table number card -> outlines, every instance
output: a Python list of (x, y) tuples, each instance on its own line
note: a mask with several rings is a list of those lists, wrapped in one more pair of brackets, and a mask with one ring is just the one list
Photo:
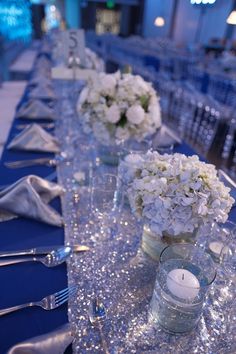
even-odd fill
[(81, 66), (85, 66), (86, 62), (85, 45), (85, 41), (84, 30), (80, 29), (69, 29), (71, 30), (64, 31), (62, 35), (62, 37), (64, 52), (65, 62), (67, 62), (69, 57), (71, 54), (80, 59), (80, 62)]

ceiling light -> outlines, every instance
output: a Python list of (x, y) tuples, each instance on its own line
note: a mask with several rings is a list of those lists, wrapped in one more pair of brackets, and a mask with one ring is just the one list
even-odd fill
[(165, 25), (165, 21), (164, 18), (159, 16), (159, 17), (156, 18), (154, 22), (154, 25), (158, 27), (161, 27)]
[(227, 23), (232, 25), (236, 25), (236, 11), (232, 11), (228, 17), (226, 21)]

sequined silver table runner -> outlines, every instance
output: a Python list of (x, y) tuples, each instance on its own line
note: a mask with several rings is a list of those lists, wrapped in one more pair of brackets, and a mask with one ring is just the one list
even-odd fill
[(91, 251), (83, 254), (74, 254), (67, 264), (69, 284), (79, 284), (78, 297), (69, 302), (68, 313), (69, 321), (73, 324), (75, 335), (73, 350), (75, 354), (92, 353), (103, 353), (100, 335), (98, 329), (90, 324), (88, 315), (91, 301), (95, 295), (100, 296), (107, 309), (107, 319), (104, 325), (103, 330), (110, 353), (156, 353), (160, 354), (174, 353), (223, 354), (236, 352), (235, 335), (236, 325), (232, 319), (235, 313), (235, 308), (230, 287), (226, 284), (216, 281), (210, 295), (200, 322), (197, 328), (187, 335), (171, 335), (165, 332), (158, 326), (148, 321), (148, 309), (154, 285), (157, 267), (155, 263), (142, 253), (140, 246), (141, 227), (135, 220), (127, 206), (116, 218), (116, 223), (101, 228), (97, 226), (93, 219), (91, 211), (90, 188), (89, 184), (80, 185), (74, 178), (74, 172), (80, 172), (83, 165), (92, 166), (93, 176), (108, 172), (115, 173), (117, 168), (96, 163), (96, 149), (92, 137), (83, 134), (79, 120), (75, 113), (75, 107), (76, 93), (79, 89), (79, 83), (75, 91), (75, 84), (68, 81), (55, 81), (55, 87), (59, 98), (58, 103), (58, 123), (56, 129), (56, 135), (61, 144), (61, 149), (69, 158), (58, 166), (58, 173), (59, 183), (65, 187), (66, 192), (62, 199), (62, 209), (65, 222), (65, 243), (81, 243), (91, 247)]

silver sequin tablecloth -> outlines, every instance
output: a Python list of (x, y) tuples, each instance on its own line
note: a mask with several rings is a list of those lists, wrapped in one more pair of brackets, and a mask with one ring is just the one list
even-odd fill
[(75, 100), (80, 84), (75, 85), (71, 82), (57, 80), (55, 85), (58, 96), (58, 122), (56, 130), (56, 135), (60, 142), (62, 151), (66, 153), (69, 158), (58, 166), (59, 183), (65, 187), (66, 192), (62, 199), (62, 207), (65, 224), (65, 243), (81, 243), (91, 247), (91, 251), (81, 254), (74, 254), (67, 263), (68, 275), (68, 284), (79, 284), (77, 297), (69, 302), (68, 314), (69, 320), (73, 325), (75, 337), (72, 350), (77, 354), (90, 353), (94, 354), (103, 352), (100, 335), (98, 329), (90, 324), (88, 314), (91, 300), (97, 295), (101, 297), (107, 309), (107, 319), (104, 325), (103, 330), (110, 353), (130, 353), (187, 354), (223, 354), (236, 353), (236, 343), (235, 305), (231, 290), (227, 283), (221, 284), (220, 280), (216, 280), (211, 292), (202, 317), (197, 328), (186, 335), (171, 335), (165, 332), (158, 326), (148, 321), (148, 309), (154, 285), (157, 268), (157, 264), (144, 255), (140, 248), (141, 227), (135, 220), (128, 207), (116, 216), (116, 222), (108, 227), (98, 227), (92, 216), (90, 198), (90, 187), (88, 183), (81, 185), (74, 179), (74, 173), (82, 170), (82, 166), (91, 166), (91, 174), (96, 175), (106, 173), (116, 173), (116, 167), (99, 164), (96, 158), (96, 146), (91, 137), (83, 134), (79, 119), (75, 113)]

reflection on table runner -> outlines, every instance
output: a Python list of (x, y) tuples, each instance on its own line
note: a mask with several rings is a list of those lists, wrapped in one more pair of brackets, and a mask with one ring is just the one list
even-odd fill
[[(197, 328), (189, 334), (180, 336), (167, 334), (159, 327), (148, 323), (148, 307), (152, 295), (156, 273), (157, 265), (143, 254), (139, 247), (141, 230), (127, 206), (121, 213), (116, 215), (116, 222), (99, 227), (93, 220), (90, 207), (90, 184), (81, 185), (74, 179), (74, 173), (81, 171), (81, 166), (90, 161), (95, 161), (96, 153), (91, 137), (84, 135), (75, 112), (75, 89), (80, 87), (75, 88), (75, 84), (67, 81), (56, 81), (56, 89), (59, 97), (58, 104), (58, 120), (56, 130), (56, 135), (60, 142), (62, 149), (68, 156), (68, 160), (63, 162), (57, 167), (58, 171), (59, 181), (66, 189), (66, 193), (62, 198), (62, 207), (65, 224), (65, 243), (78, 243), (85, 244), (91, 247), (91, 251), (83, 254), (74, 254), (67, 264), (69, 285), (76, 283), (79, 287), (77, 299), (70, 302), (68, 312), (69, 320), (73, 325), (75, 333), (75, 340), (73, 346), (74, 353), (99, 353), (103, 352), (99, 330), (91, 325), (89, 321), (89, 315), (90, 305), (95, 296), (99, 296), (107, 309), (107, 318), (103, 326), (103, 331), (110, 353), (168, 353), (173, 352), (182, 354), (188, 353), (233, 353), (235, 323), (226, 320), (232, 313), (232, 298), (228, 287), (219, 288), (220, 283), (216, 281), (213, 289), (215, 296), (210, 295), (202, 318)], [(106, 173), (116, 173), (116, 167), (94, 164), (93, 175), (102, 175)], [(229, 293), (222, 297), (221, 291)]]

